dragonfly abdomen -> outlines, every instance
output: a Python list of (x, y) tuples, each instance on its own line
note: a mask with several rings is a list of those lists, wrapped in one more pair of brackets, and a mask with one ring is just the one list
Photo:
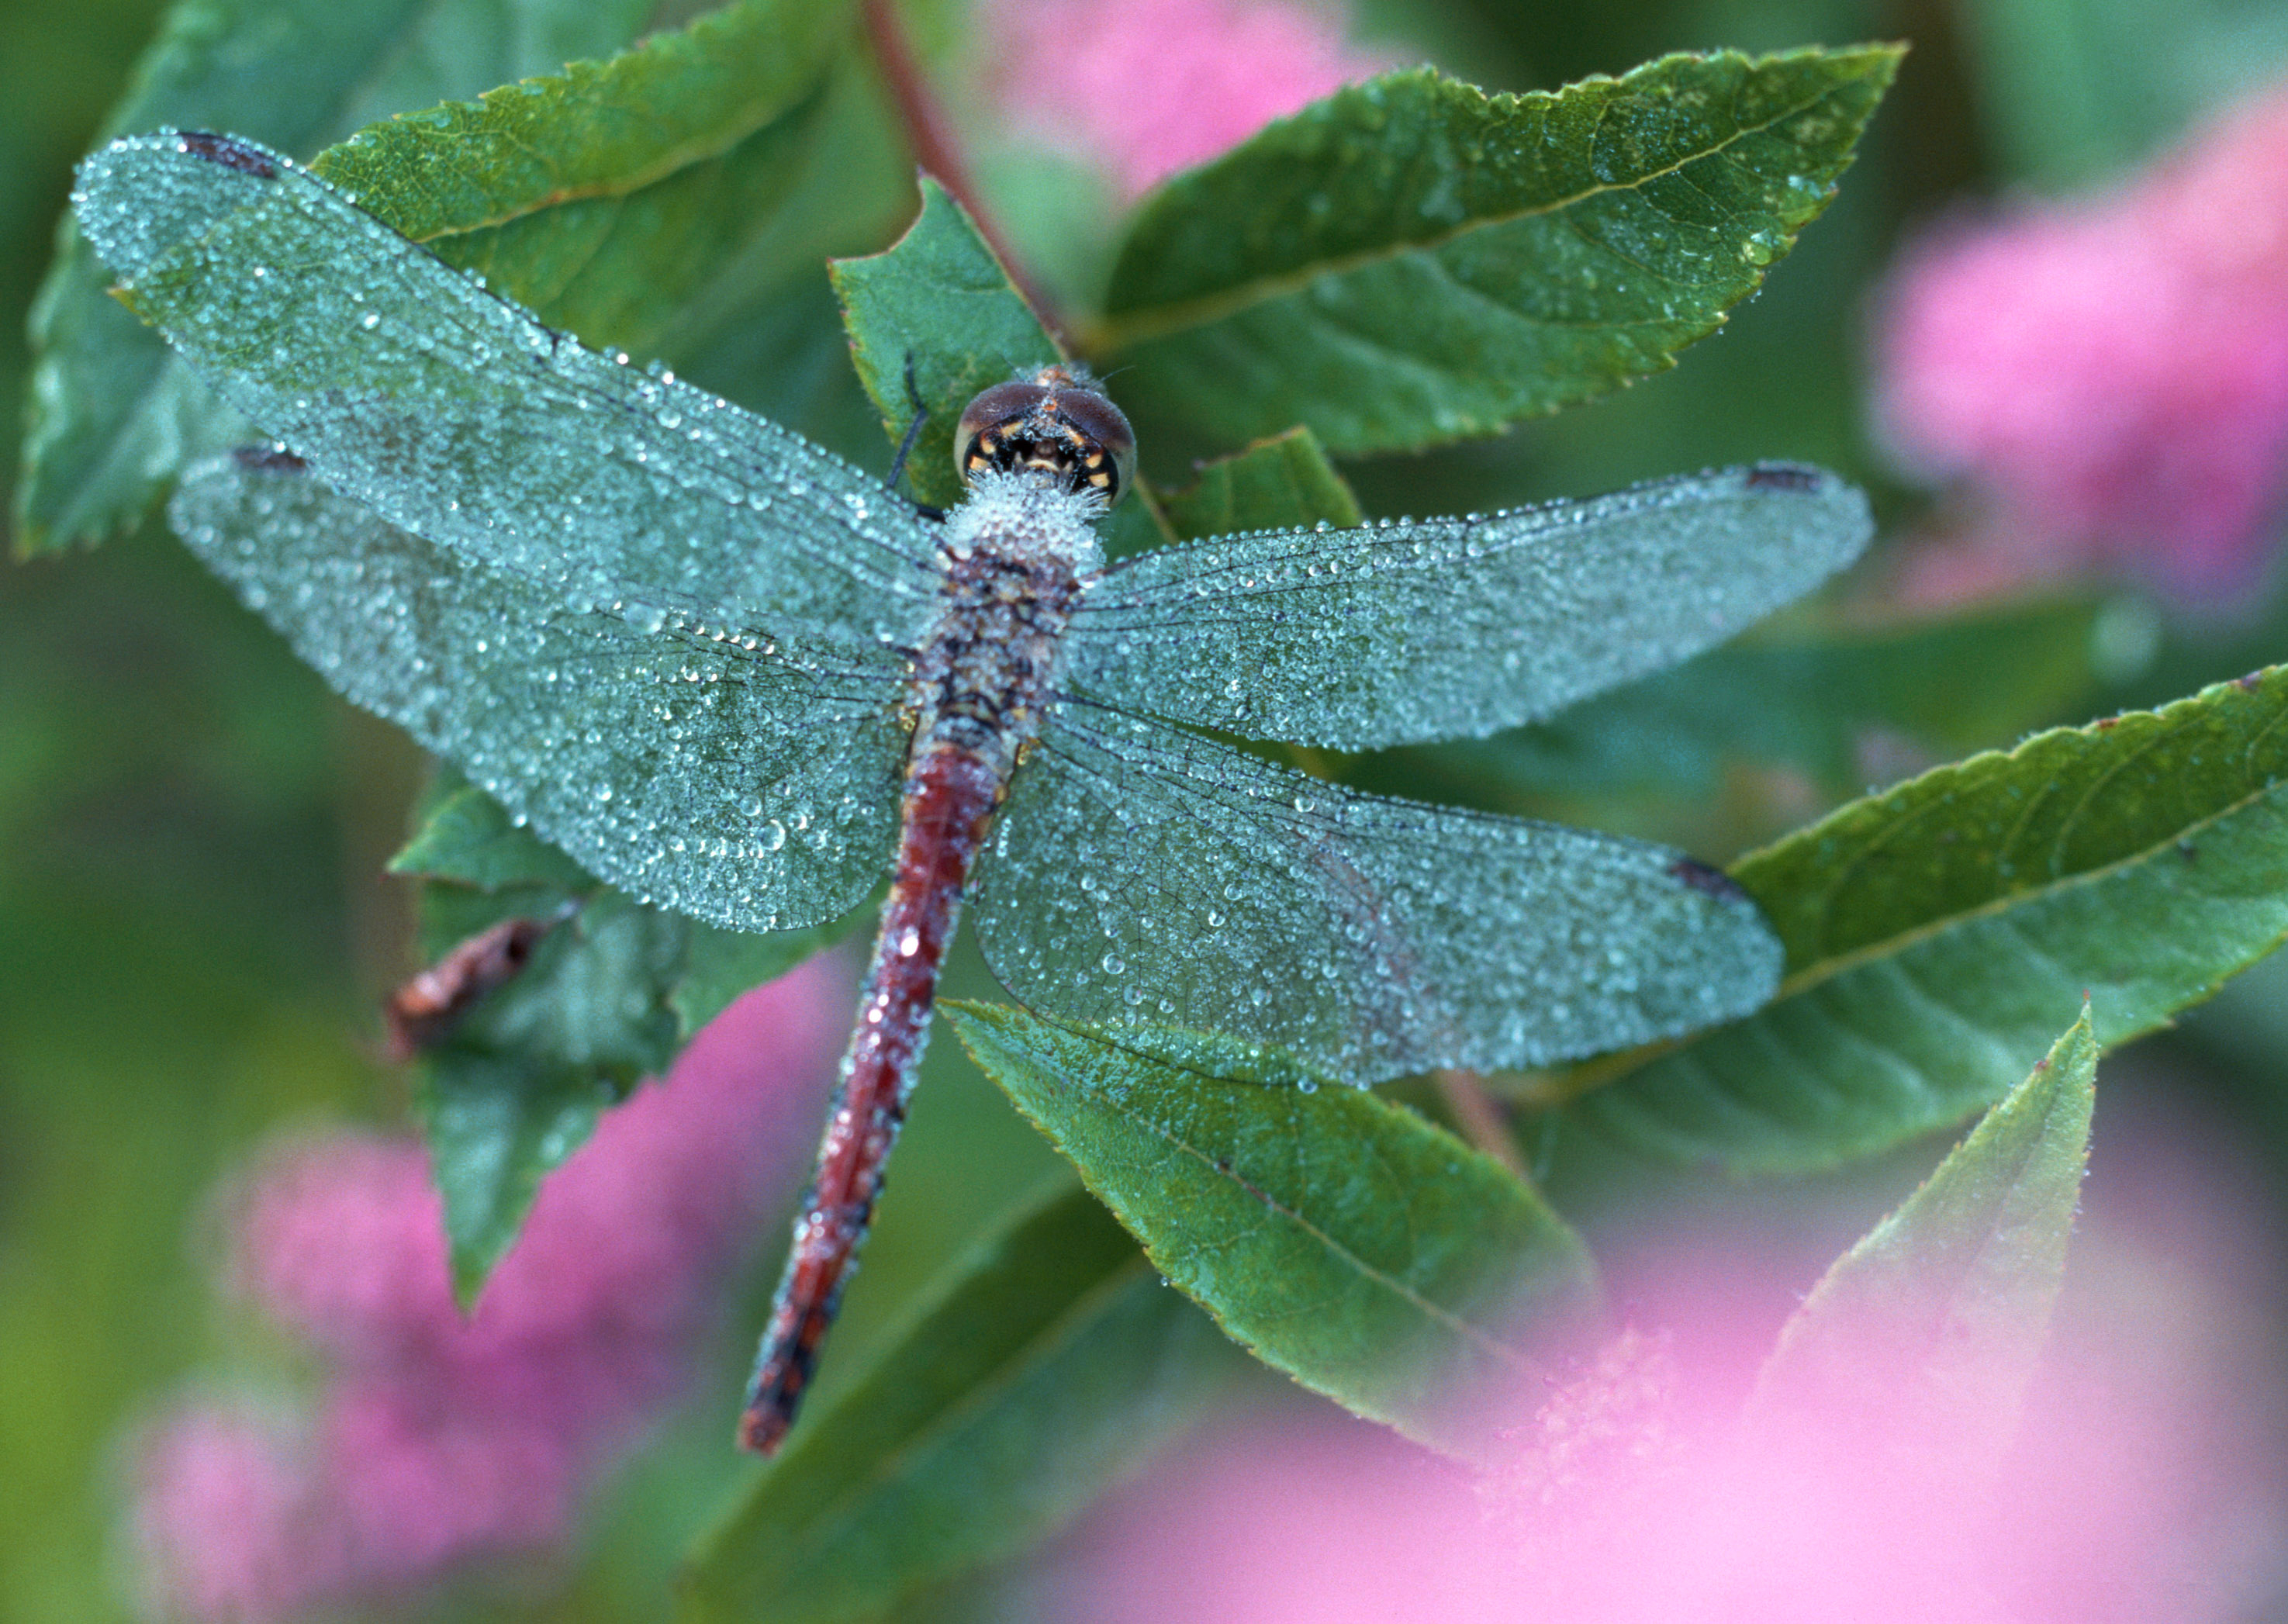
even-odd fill
[(1024, 746), (1037, 733), (1061, 661), (1061, 636), (1086, 587), (1077, 560), (1094, 561), (1094, 538), (1086, 523), (1102, 503), (1013, 475), (949, 520), (939, 614), (914, 661), (909, 693), (916, 727), (902, 802), (898, 853), (854, 1034), (806, 1202), (756, 1365), (738, 1436), (746, 1447), (771, 1454), (790, 1427), (867, 1231), (926, 1043), (939, 974), (974, 861)]
[(891, 887), (809, 1193), (795, 1223), (791, 1248), (759, 1354), (738, 1434), (744, 1447), (774, 1454), (793, 1421), (868, 1229), (926, 1040), (940, 971), (957, 920), (962, 892), (1002, 793), (1005, 775), (990, 761), (967, 749), (940, 744), (918, 750), (905, 784), (900, 844)]

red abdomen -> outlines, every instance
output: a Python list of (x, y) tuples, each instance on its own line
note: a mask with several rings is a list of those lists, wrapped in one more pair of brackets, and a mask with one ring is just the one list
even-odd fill
[(957, 917), (962, 892), (1001, 792), (1000, 777), (987, 761), (952, 744), (926, 744), (909, 771), (902, 798), (901, 842), (853, 1036), (818, 1156), (812, 1189), (795, 1225), (792, 1247), (761, 1345), (738, 1433), (744, 1447), (772, 1454), (791, 1425), (882, 1188), (884, 1165), (898, 1134), (928, 1032), (938, 977)]

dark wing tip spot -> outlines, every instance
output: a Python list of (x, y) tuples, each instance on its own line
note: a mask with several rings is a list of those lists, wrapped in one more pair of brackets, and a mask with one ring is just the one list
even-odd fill
[(192, 131), (179, 134), (181, 150), (187, 154), (262, 178), (274, 178), (278, 170), (269, 154), (229, 136)]
[(1821, 470), (1797, 464), (1766, 463), (1752, 465), (1746, 471), (1745, 484), (1750, 490), (1777, 490), (1808, 494), (1819, 491), (1826, 479)]
[(286, 474), (298, 474), (306, 471), (307, 463), (303, 459), (281, 447), (241, 447), (234, 449), (231, 454), (234, 461), (241, 467), (250, 471)]
[(1678, 858), (1670, 866), (1669, 874), (1688, 887), (1716, 899), (1731, 902), (1753, 903), (1747, 892), (1728, 875), (1719, 869), (1689, 858)]

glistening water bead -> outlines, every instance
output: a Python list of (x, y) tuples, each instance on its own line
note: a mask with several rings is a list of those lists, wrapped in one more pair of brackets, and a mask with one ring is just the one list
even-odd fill
[(438, 261), (282, 157), (231, 137), (163, 133), (115, 141), (82, 166), (75, 206), (129, 299), (218, 392), (283, 446), (195, 468), (170, 509), (177, 532), (346, 695), (400, 724), (593, 874), (636, 896), (731, 930), (795, 929), (837, 917), (892, 875), (859, 1018), (741, 1430), (751, 1446), (774, 1449), (791, 1422), (865, 1230), (926, 1037), (939, 967), (965, 898), (994, 973), (1024, 1003), (1148, 1048), (1159, 1029), (1216, 1031), (1253, 1049), (1266, 1073), (1368, 1083), (1433, 1068), (1526, 1066), (1672, 1034), (1754, 1008), (1776, 985), (1780, 947), (1744, 896), (1680, 852), (1593, 832), (1358, 795), (1223, 745), (1210, 732), (1347, 750), (1495, 733), (1689, 655), (1809, 589), (1858, 553), (1871, 528), (1863, 498), (1818, 470), (1767, 464), (1655, 482), (1601, 499), (1482, 515), (1215, 536), (1104, 566), (1092, 526), (1134, 478), (1127, 422), (1076, 368), (1053, 368), (987, 389), (964, 414), (956, 439), (969, 497), (940, 521), (802, 438), (674, 379), (591, 351)]

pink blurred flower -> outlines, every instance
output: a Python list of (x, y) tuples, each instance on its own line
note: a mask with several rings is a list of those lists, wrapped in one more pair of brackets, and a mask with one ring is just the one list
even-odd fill
[[(1075, 1624), (1382, 1624), (1406, 1618), (1466, 1624), (2214, 1624), (2264, 1613), (2288, 1569), (2288, 1516), (2276, 1460), (2284, 1431), (2276, 1330), (2248, 1284), (2276, 1267), (2220, 1208), (2188, 1226), (2182, 1210), (2216, 1199), (2200, 1169), (2181, 1163), (2165, 1221), (2180, 1232), (2110, 1233), (2105, 1214), (2085, 1221), (2056, 1335), (2014, 1446), (1998, 1457), (1987, 1436), (1958, 1451), (1927, 1408), (1813, 1390), (1743, 1402), (1794, 1294), (1760, 1263), (1714, 1264), (1706, 1247), (1641, 1270), (1632, 1282), (1678, 1319), (1661, 1333), (1627, 1332), (1545, 1393), (1533, 1422), (1506, 1436), (1507, 1455), (1473, 1473), (1341, 1415), (1239, 1422), (1197, 1442), (1121, 1501), (1093, 1513), (1062, 1557), (1045, 1615)], [(1871, 1347), (1868, 1367), (1890, 1371), (1902, 1351)]]
[(1924, 479), (1966, 480), (1985, 506), (1967, 540), (1931, 562), (1926, 590), (1937, 596), (2099, 566), (2137, 575), (2181, 600), (2214, 603), (2244, 593), (2260, 578), (2288, 488), (2288, 86), (2236, 108), (2121, 190), (2075, 202), (2034, 202), (1942, 222), (1904, 251), (1877, 311), (1876, 416), (1903, 464)]
[(989, 0), (979, 26), (998, 51), (990, 68), (994, 100), (1029, 132), (1093, 159), (1132, 200), (1174, 171), (1202, 162), (1315, 99), (1394, 65), (1389, 59), (1350, 47), (1336, 16), (1299, 0)]
[(136, 1526), (158, 1611), (203, 1620), (266, 1620), (414, 1583), (479, 1555), (544, 1547), (564, 1534), (584, 1487), (680, 1390), (695, 1347), (715, 1322), (726, 1278), (761, 1237), (760, 1221), (798, 1179), (826, 1088), (844, 1000), (830, 965), (815, 963), (743, 998), (692, 1042), (667, 1081), (641, 1088), (541, 1188), (523, 1232), (465, 1319), (452, 1303), (438, 1200), (421, 1147), (410, 1139), (344, 1133), (282, 1149), (250, 1178), (232, 1222), (232, 1284), (322, 1356), (323, 1385), (308, 1410), (192, 1401), (150, 1429), (139, 1450)]

